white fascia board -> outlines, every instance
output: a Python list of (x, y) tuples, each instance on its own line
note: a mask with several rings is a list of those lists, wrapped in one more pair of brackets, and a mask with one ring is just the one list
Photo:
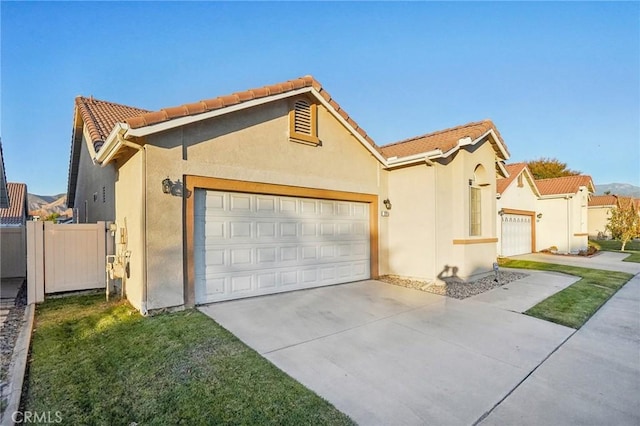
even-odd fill
[(99, 163), (102, 167), (106, 166), (115, 156), (118, 152), (122, 145), (120, 142), (118, 135), (122, 135), (129, 128), (127, 124), (121, 123), (116, 123), (116, 124), (101, 148), (96, 155), (94, 160)]
[(387, 161), (378, 151), (347, 122), (320, 94), (318, 91), (313, 88), (309, 88), (311, 93), (315, 96), (326, 109), (331, 112), (331, 114), (353, 134), (356, 138), (377, 160), (385, 166), (388, 166)]
[(498, 167), (503, 174), (504, 177), (507, 178), (510, 176), (510, 175), (506, 169), (506, 168), (502, 162), (501, 161), (497, 161)]
[(146, 126), (134, 129), (128, 128), (124, 135), (125, 139), (132, 137), (141, 137), (201, 121), (216, 117), (248, 108), (264, 104), (277, 100), (283, 99), (312, 91), (312, 87), (306, 87), (276, 95), (272, 95), (256, 99), (198, 114), (175, 118), (159, 123)]
[(540, 198), (542, 200), (548, 199), (563, 198), (571, 198), (575, 196), (577, 194), (573, 193), (567, 193), (565, 194), (559, 194), (541, 195)]
[(504, 146), (500, 141), (493, 129), (489, 129), (489, 130), (471, 142), (469, 142), (467, 138), (463, 138), (459, 139), (457, 145), (449, 151), (445, 153), (445, 157), (452, 154), (464, 146), (471, 145), (475, 145), (490, 134), (498, 147), (505, 161), (509, 159), (510, 157), (506, 150)]
[(494, 140), (499, 148), (501, 153), (502, 153), (504, 160), (508, 160), (510, 157), (506, 150), (506, 149), (497, 136), (494, 130), (490, 129), (482, 135), (473, 142), (473, 144), (474, 144), (486, 137), (486, 136), (491, 135)]
[(413, 164), (426, 163), (428, 164), (432, 159), (440, 158), (444, 155), (440, 149), (412, 155), (404, 157), (396, 157), (392, 159), (387, 159), (386, 164), (387, 168), (410, 165)]

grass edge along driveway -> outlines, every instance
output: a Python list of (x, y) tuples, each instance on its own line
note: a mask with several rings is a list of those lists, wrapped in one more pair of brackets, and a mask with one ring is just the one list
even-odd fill
[(24, 411), (59, 413), (64, 424), (292, 424), (354, 424), (349, 418), (323, 399), (281, 371), (208, 317), (194, 309), (144, 318), (125, 301), (105, 302), (102, 295), (50, 299), (37, 307), (35, 328), (32, 339), (26, 394), (23, 398)]
[(500, 261), (501, 266), (505, 267), (560, 272), (581, 277), (579, 281), (551, 296), (524, 312), (527, 315), (573, 328), (578, 329), (611, 297), (627, 282), (634, 276), (628, 273), (578, 267), (548, 263), (519, 260), (505, 259)]
[(629, 256), (622, 260), (626, 262), (631, 262), (640, 263), (640, 242), (635, 240), (630, 241), (626, 244), (625, 251), (621, 251), (621, 242), (618, 240), (590, 240), (589, 244), (594, 246), (599, 250), (615, 252), (626, 254), (629, 254)]

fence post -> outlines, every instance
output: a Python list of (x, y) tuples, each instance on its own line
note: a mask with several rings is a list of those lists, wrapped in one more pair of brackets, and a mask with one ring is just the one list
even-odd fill
[(27, 224), (27, 304), (39, 303), (44, 301), (44, 227), (42, 222), (29, 221)]

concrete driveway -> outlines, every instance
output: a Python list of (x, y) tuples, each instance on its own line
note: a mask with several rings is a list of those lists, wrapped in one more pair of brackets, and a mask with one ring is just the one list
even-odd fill
[[(480, 300), (468, 299), (461, 301), (375, 281), (355, 283), (215, 304), (199, 308), (284, 371), (329, 401), (360, 424), (434, 424), (443, 425), (474, 424), (510, 393), (575, 331), (571, 329), (513, 312), (514, 304), (506, 303), (502, 296)], [(533, 273), (543, 291), (549, 292), (549, 285), (561, 288), (571, 283), (562, 274)], [(529, 295), (532, 304), (543, 295)], [(529, 293), (535, 280), (528, 280)], [(509, 292), (499, 287), (491, 292)], [(517, 310), (523, 310), (523, 304), (518, 301)]]

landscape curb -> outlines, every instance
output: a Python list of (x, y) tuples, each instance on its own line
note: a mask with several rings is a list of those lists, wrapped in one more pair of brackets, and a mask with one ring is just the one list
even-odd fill
[(8, 370), (8, 402), (7, 406), (3, 412), (0, 421), (0, 426), (13, 426), (14, 422), (12, 418), (12, 414), (19, 410), (20, 403), (29, 349), (34, 322), (35, 306), (33, 303), (25, 307), (24, 320), (23, 325), (16, 341), (12, 355), (12, 358)]

